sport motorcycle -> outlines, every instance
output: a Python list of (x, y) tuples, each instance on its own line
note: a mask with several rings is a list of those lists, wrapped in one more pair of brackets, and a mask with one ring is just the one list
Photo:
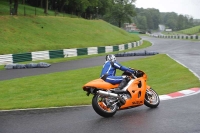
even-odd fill
[(87, 95), (93, 94), (94, 95), (92, 99), (92, 106), (96, 113), (103, 117), (112, 117), (117, 111), (127, 109), (144, 105), (151, 108), (155, 108), (159, 105), (160, 101), (158, 94), (148, 85), (147, 84), (147, 74), (144, 72), (140, 70), (132, 69), (136, 71), (133, 73), (128, 72), (124, 72), (123, 71), (122, 76), (127, 76), (131, 79), (130, 80), (126, 86), (121, 90), (115, 89), (120, 85), (118, 84), (113, 84), (106, 82), (102, 79), (101, 78), (93, 80), (87, 83), (83, 86), (83, 90), (87, 92)]

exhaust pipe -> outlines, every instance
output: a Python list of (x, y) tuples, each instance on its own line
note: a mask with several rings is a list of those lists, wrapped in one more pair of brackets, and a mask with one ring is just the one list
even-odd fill
[(104, 96), (110, 97), (114, 97), (119, 99), (122, 104), (125, 104), (126, 102), (122, 97), (117, 94), (109, 92), (99, 90), (98, 92), (97, 90), (97, 94)]

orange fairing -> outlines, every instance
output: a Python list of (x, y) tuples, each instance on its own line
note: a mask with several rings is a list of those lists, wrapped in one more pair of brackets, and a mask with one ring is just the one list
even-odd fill
[(143, 76), (144, 80), (147, 80), (147, 75), (145, 73)]
[(97, 88), (107, 90), (118, 87), (119, 84), (116, 84), (114, 85), (104, 81), (105, 80), (100, 79), (96, 79), (96, 80), (91, 81), (85, 84), (83, 87), (84, 90), (87, 90), (87, 88), (92, 87), (93, 88)]
[[(135, 79), (133, 83), (132, 83), (128, 89), (129, 93), (130, 91), (131, 97), (131, 98), (126, 100), (126, 104), (121, 107), (120, 109), (124, 109), (128, 107), (139, 106), (144, 104), (145, 95), (146, 91), (146, 87), (147, 87), (145, 82), (147, 82), (142, 78), (137, 78), (139, 79)], [(140, 83), (141, 85), (141, 86), (139, 85)]]

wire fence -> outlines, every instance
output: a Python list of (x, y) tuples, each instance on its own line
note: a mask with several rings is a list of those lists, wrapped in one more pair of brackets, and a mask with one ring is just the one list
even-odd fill
[[(44, 9), (36, 7), (32, 7), (24, 5), (23, 7), (22, 5), (18, 8), (17, 15), (20, 16), (55, 16), (70, 17), (77, 17), (77, 16), (72, 14), (72, 13), (70, 14), (63, 12), (62, 13), (57, 11), (58, 10), (48, 10), (48, 12), (46, 13), (44, 13)], [(13, 15), (15, 12), (14, 8), (10, 8), (10, 11), (8, 12), (9, 14), (7, 15)]]
[[(98, 15), (97, 14), (99, 13), (91, 14), (88, 16), (87, 15), (83, 13), (82, 16), (76, 12), (70, 12), (62, 11), (64, 12), (59, 12), (58, 9), (53, 10), (51, 7), (49, 7), (47, 13), (45, 13), (45, 9), (43, 8), (30, 6), (25, 4), (18, 4), (18, 6), (17, 11), (15, 10), (14, 5), (15, 4), (10, 4), (7, 2), (5, 3), (4, 1), (3, 5), (0, 1), (0, 15), (10, 15), (27, 16), (55, 16), (66, 17), (70, 17), (74, 18), (81, 17), (88, 19), (97, 19), (102, 16)], [(17, 14), (15, 13), (17, 12)]]

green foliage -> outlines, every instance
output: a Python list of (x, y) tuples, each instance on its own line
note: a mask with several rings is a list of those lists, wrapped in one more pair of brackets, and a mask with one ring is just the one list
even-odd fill
[(150, 8), (146, 9), (140, 8), (136, 8), (137, 15), (134, 19), (134, 23), (135, 22), (137, 26), (139, 26), (138, 28), (142, 30), (153, 29), (157, 30), (161, 20), (160, 19), (160, 13), (158, 9)]
[(178, 15), (178, 14), (174, 12), (170, 12), (168, 13), (161, 13), (162, 22), (161, 20), (161, 22), (171, 29), (176, 30), (174, 31), (179, 30), (181, 30), (189, 28), (193, 26), (194, 25), (193, 18), (191, 16), (185, 15), (181, 15), (183, 14)]
[[(161, 13), (161, 23), (164, 24), (169, 24), (170, 26), (170, 22), (168, 21), (178, 21), (176, 19), (178, 18), (178, 14), (174, 12), (170, 12), (168, 13)], [(171, 28), (173, 27), (168, 27)], [(175, 24), (175, 26), (176, 26), (176, 25)]]
[[(157, 9), (151, 8), (146, 9), (140, 8), (136, 8), (137, 15), (134, 19), (134, 21), (136, 24), (138, 28), (142, 29), (146, 29), (157, 30), (159, 24), (162, 24), (171, 29), (174, 31), (175, 30), (181, 30), (186, 29), (191, 27), (195, 24), (192, 17), (187, 15), (178, 15), (177, 13), (173, 12), (161, 12)], [(146, 18), (146, 22), (145, 20)]]
[(174, 30), (175, 28), (176, 30), (177, 24), (175, 19), (169, 19), (168, 21), (167, 19), (167, 24), (169, 28)]
[(147, 18), (145, 16), (137, 15), (137, 17), (135, 17), (135, 23), (137, 24), (137, 28), (141, 30), (147, 30), (148, 29), (147, 26)]
[(109, 8), (111, 8), (110, 12), (107, 13), (104, 17), (105, 20), (119, 27), (122, 27), (122, 24), (126, 22), (132, 22), (132, 17), (136, 16), (135, 7), (132, 3), (134, 1), (125, 0), (123, 1), (119, 0), (115, 0), (114, 4)]

